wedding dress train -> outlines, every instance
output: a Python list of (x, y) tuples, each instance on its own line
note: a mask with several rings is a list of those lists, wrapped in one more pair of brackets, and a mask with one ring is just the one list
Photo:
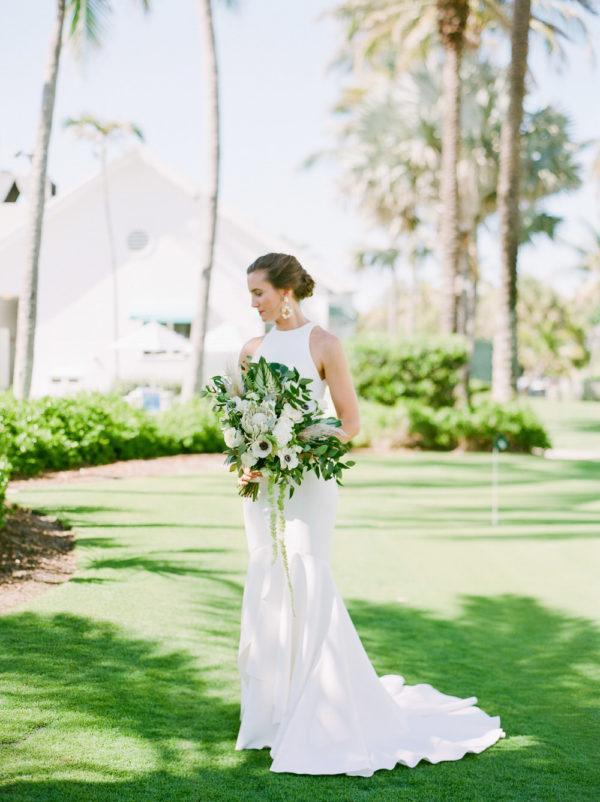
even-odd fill
[[(399, 763), (413, 768), (421, 759), (434, 763), (462, 758), (467, 752), (480, 753), (505, 735), (498, 716), (490, 716), (476, 706), (477, 697), (460, 698), (442, 693), (428, 684), (406, 685), (401, 675), (377, 675), (365, 651), (343, 601), (336, 588), (330, 566), (330, 551), (339, 491), (334, 479), (325, 480), (310, 472), (285, 505), (285, 538), (296, 613), (294, 617), (281, 556), (273, 565), (268, 503), (263, 487), (256, 502), (246, 497), (242, 502), (249, 556), (243, 599), (238, 659), (241, 684), (241, 718), (236, 750), (270, 747), (271, 771), (305, 774), (343, 774), (370, 777), (375, 770), (392, 768)], [(325, 390), (310, 354), (309, 337), (314, 323), (287, 331), (271, 328), (254, 356), (297, 367), (301, 375), (312, 378), (313, 396), (320, 401)]]

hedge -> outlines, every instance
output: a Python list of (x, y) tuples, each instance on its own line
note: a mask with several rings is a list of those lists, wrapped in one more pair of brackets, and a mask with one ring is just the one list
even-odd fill
[(4, 509), (5, 493), (10, 473), (10, 464), (7, 458), (6, 453), (8, 442), (7, 433), (0, 420), (0, 528), (4, 523)]
[(348, 344), (349, 361), (357, 393), (361, 398), (394, 407), (400, 399), (417, 399), (427, 405), (435, 408), (453, 406), (455, 390), (460, 380), (460, 370), (467, 364), (469, 357), (466, 341), (459, 337), (449, 337), (442, 340), (426, 339), (403, 340), (394, 342), (382, 337), (372, 335), (349, 339)]
[(192, 451), (221, 451), (224, 447), (220, 431), (207, 402), (197, 399), (187, 404), (180, 404), (167, 411), (154, 416), (143, 410), (135, 409), (120, 397), (93, 392), (82, 392), (73, 396), (60, 398), (47, 396), (27, 401), (17, 401), (11, 393), (0, 393), (0, 427), (3, 427), (7, 454), (14, 476), (32, 476), (47, 471), (74, 468), (136, 458), (148, 458)]
[(530, 408), (516, 404), (501, 405), (488, 400), (482, 400), (473, 409), (448, 407), (434, 409), (414, 400), (401, 401), (395, 407), (360, 400), (361, 431), (353, 442), (356, 447), (377, 446), (393, 448), (417, 448), (425, 450), (451, 450), (457, 448), (482, 451), (491, 449), (495, 438), (502, 434), (507, 442), (507, 450), (514, 452), (531, 453), (534, 448), (549, 448), (551, 444), (546, 432)]

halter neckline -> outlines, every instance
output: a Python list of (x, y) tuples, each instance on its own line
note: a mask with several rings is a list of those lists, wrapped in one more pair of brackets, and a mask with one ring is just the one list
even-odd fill
[(304, 328), (313, 322), (309, 320), (306, 323), (292, 329), (287, 330), (283, 330), (279, 329), (274, 325), (270, 330), (270, 332), (274, 331), (280, 334), (286, 334), (298, 331)]

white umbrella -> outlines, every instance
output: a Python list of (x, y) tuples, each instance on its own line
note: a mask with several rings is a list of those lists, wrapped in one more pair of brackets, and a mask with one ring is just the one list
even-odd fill
[(122, 350), (132, 350), (150, 353), (181, 352), (187, 353), (192, 349), (188, 339), (155, 321), (150, 321), (135, 331), (113, 342), (112, 348)]

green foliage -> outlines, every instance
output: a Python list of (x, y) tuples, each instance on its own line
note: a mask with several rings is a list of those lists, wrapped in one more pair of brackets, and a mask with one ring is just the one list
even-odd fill
[(460, 369), (467, 363), (468, 354), (465, 342), (460, 337), (450, 337), (443, 340), (431, 340), (417, 339), (392, 342), (387, 338), (372, 335), (367, 337), (354, 338), (348, 345), (350, 363), (358, 396), (365, 399), (392, 406), (400, 399), (415, 398), (434, 408), (452, 406), (454, 402), (454, 391), (460, 379)]
[(196, 399), (186, 404), (178, 404), (169, 410), (154, 416), (143, 410), (135, 409), (116, 394), (82, 393), (69, 397), (44, 397), (27, 401), (17, 401), (11, 393), (0, 393), (0, 428), (13, 475), (32, 476), (45, 471), (60, 470), (137, 458), (148, 458), (186, 452), (221, 451), (224, 444), (215, 418), (206, 402)]
[(503, 405), (486, 399), (471, 410), (457, 410), (458, 416), (456, 424), (461, 446), (469, 450), (491, 450), (493, 440), (498, 434), (502, 434), (508, 443), (507, 451), (529, 453), (535, 448), (551, 448), (551, 442), (544, 427), (530, 408), (516, 403)]
[[(290, 498), (295, 491), (292, 482), (300, 486), (305, 471), (313, 470), (318, 477), (333, 478), (340, 485), (343, 470), (354, 465), (352, 461), (345, 463), (340, 458), (351, 448), (330, 431), (341, 426), (341, 421), (335, 417), (323, 417), (323, 409), (311, 395), (310, 386), (312, 379), (300, 376), (298, 370), (277, 362), (269, 362), (262, 355), (258, 361), (249, 363), (242, 374), (213, 376), (200, 393), (201, 398), (209, 398), (224, 434), (226, 462), (240, 477), (245, 469), (251, 468), (269, 477), (269, 493), (275, 484), (288, 486)], [(260, 489), (256, 483), (249, 483), (239, 489), (239, 495), (257, 498)], [(263, 419), (261, 423), (251, 423), (255, 414)], [(289, 428), (286, 437), (283, 430)]]
[(585, 324), (577, 319), (578, 315), (572, 305), (549, 285), (530, 276), (520, 277), (518, 309), (519, 358), (526, 372), (535, 375), (558, 376), (568, 376), (587, 365), (591, 357), (587, 344), (587, 333)]
[(6, 451), (8, 443), (8, 438), (6, 435), (6, 430), (1, 420), (0, 421), (0, 527), (2, 527), (4, 520), (4, 504), (6, 487), (8, 482), (10, 470), (10, 464), (7, 457)]
[(361, 431), (352, 443), (357, 447), (376, 446), (396, 448), (417, 448), (425, 450), (451, 450), (459, 447), (470, 451), (482, 451), (491, 450), (494, 438), (501, 433), (508, 442), (508, 450), (514, 452), (529, 453), (535, 448), (547, 448), (551, 445), (546, 432), (531, 409), (516, 404), (502, 405), (484, 399), (471, 409), (446, 407), (432, 408), (416, 400), (405, 400), (392, 407), (368, 401), (360, 401)]
[(200, 398), (194, 398), (185, 403), (176, 403), (169, 409), (157, 415), (156, 422), (163, 444), (169, 453), (216, 453), (224, 451), (225, 445), (221, 429), (208, 401)]

